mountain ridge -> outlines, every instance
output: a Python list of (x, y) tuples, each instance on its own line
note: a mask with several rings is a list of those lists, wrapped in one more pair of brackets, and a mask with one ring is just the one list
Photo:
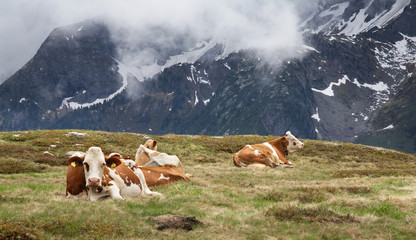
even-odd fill
[[(317, 24), (324, 17), (333, 16), (336, 21), (345, 21), (345, 16), (352, 16), (367, 13), (368, 23), (388, 13), (393, 17), (381, 27), (377, 25), (351, 35), (342, 34), (345, 24), (336, 30), (332, 28), (327, 31), (313, 32), (313, 29), (304, 33), (305, 46), (298, 46), (303, 58), (288, 58), (277, 64), (269, 62), (252, 49), (236, 50), (225, 42), (213, 39), (201, 42), (192, 48), (171, 56), (149, 65), (134, 67), (124, 65), (117, 44), (113, 40), (106, 24), (98, 20), (91, 20), (54, 30), (42, 45), (35, 56), (21, 69), (0, 86), (0, 130), (71, 128), (163, 134), (169, 133), (217, 135), (232, 134), (244, 134), (279, 135), (288, 130), (302, 138), (355, 142), (369, 142), (367, 137), (380, 130), (380, 124), (398, 126), (399, 119), (386, 117), (389, 100), (396, 102), (405, 101), (410, 105), (416, 100), (405, 97), (403, 86), (411, 86), (412, 74), (412, 62), (416, 62), (412, 54), (416, 49), (416, 31), (408, 24), (400, 24), (415, 19), (416, 1), (387, 1), (385, 5), (372, 1), (351, 1), (348, 6), (341, 1), (328, 1), (304, 26)], [(407, 144), (393, 148), (416, 153), (416, 144)], [(337, 14), (328, 14), (330, 9), (345, 12)], [(403, 138), (416, 143), (411, 135)], [(394, 122), (389, 123), (382, 119), (389, 119)]]

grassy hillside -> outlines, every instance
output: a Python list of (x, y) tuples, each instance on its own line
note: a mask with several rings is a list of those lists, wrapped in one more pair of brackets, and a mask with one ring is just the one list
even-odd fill
[[(78, 130), (88, 135), (68, 135), (72, 130), (0, 132), (0, 239), (18, 237), (22, 239), (95, 239), (339, 239), (413, 239), (416, 234), (416, 157), (411, 154), (354, 144), (304, 140), (305, 148), (289, 156), (289, 160), (295, 164), (295, 168), (257, 169), (239, 169), (232, 166), (232, 154), (248, 143), (258, 143), (277, 138), (272, 136), (227, 136), (223, 138), (204, 136), (180, 136), (176, 135), (150, 136), (158, 141), (160, 151), (178, 155), (184, 166), (185, 171), (192, 174), (191, 182), (178, 182), (171, 185), (152, 189), (163, 194), (164, 198), (144, 196), (120, 201), (108, 200), (96, 202), (80, 201), (65, 198), (66, 174), (66, 152), (71, 151), (85, 151), (91, 146), (100, 146), (106, 154), (118, 152), (125, 156), (134, 156), (136, 148), (145, 141), (145, 136), (131, 133), (114, 133)], [(204, 224), (191, 231), (181, 230), (158, 231), (149, 217), (164, 214), (194, 216)]]

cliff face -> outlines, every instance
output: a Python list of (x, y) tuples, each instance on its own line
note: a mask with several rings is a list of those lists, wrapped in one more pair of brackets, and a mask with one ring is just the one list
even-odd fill
[(359, 137), (356, 141), (364, 144), (373, 145), (398, 149), (409, 152), (416, 152), (416, 94), (416, 68), (415, 63), (407, 64), (408, 77), (399, 87), (396, 94), (389, 99), (383, 106), (375, 111), (369, 122), (369, 128), (367, 132)]

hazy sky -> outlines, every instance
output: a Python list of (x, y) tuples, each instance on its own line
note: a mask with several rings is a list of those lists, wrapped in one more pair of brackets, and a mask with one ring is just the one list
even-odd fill
[[(194, 37), (201, 38), (214, 36), (234, 43), (239, 48), (255, 48), (267, 52), (271, 50), (289, 50), (302, 41), (301, 37), (297, 30), (299, 22), (299, 8), (304, 12), (308, 10), (305, 6), (305, 1), (298, 0), (161, 0), (6, 0), (0, 0), (0, 84), (32, 58), (42, 43), (54, 28), (75, 23), (98, 16), (111, 18), (115, 22), (129, 29), (129, 34), (125, 35), (123, 41), (127, 43), (132, 43), (137, 40), (136, 33), (142, 36), (141, 31), (145, 30), (149, 31), (149, 26), (160, 25), (167, 26), (174, 31), (192, 33)], [(302, 7), (297, 7), (295, 3), (301, 3)], [(155, 40), (163, 42), (164, 38)], [(314, 5), (308, 2), (309, 7)]]

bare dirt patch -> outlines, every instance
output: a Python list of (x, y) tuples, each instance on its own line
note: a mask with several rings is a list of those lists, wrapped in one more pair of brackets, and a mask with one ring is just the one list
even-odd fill
[(157, 229), (159, 230), (163, 230), (171, 228), (178, 229), (184, 229), (188, 231), (193, 230), (193, 226), (198, 225), (203, 225), (203, 223), (198, 220), (193, 216), (189, 217), (179, 216), (167, 214), (168, 215), (162, 215), (154, 217), (152, 217), (148, 218), (158, 224)]

